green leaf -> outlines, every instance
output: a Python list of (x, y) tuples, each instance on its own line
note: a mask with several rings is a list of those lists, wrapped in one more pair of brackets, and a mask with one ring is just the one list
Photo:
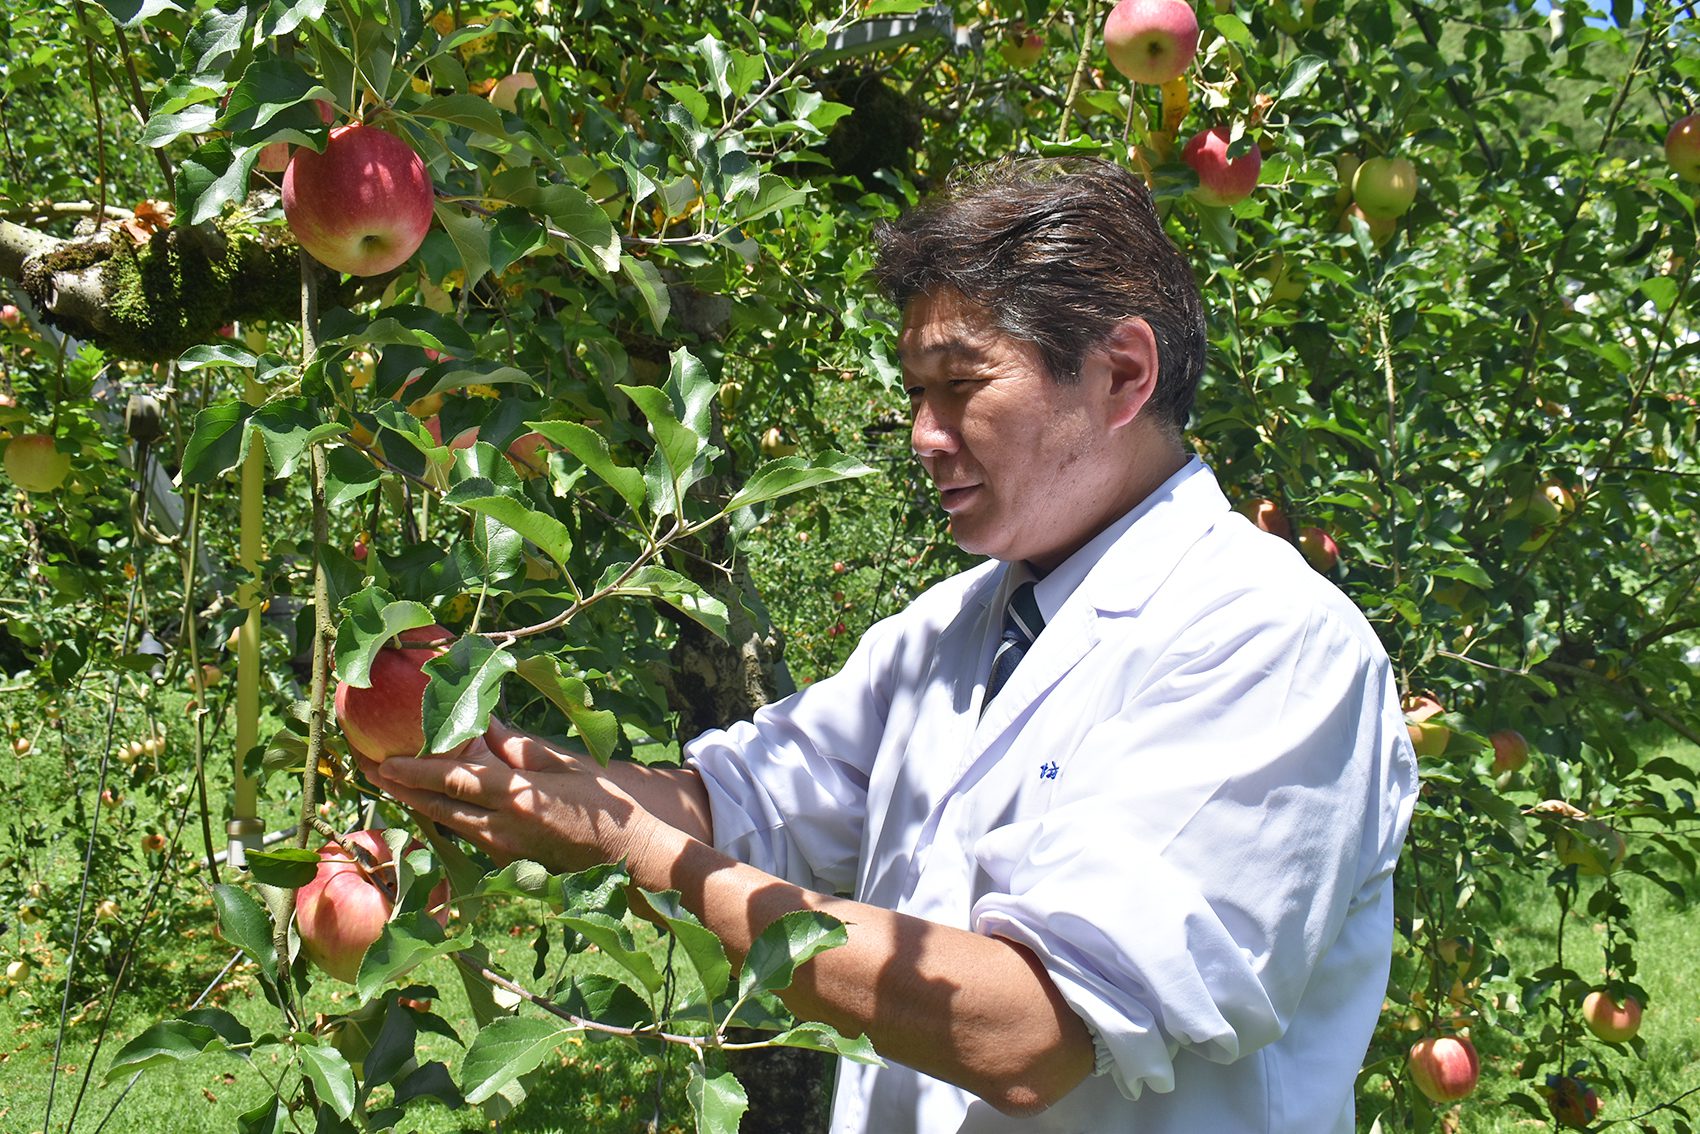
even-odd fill
[(194, 428), (185, 447), (180, 482), (185, 486), (206, 485), (233, 469), (241, 462), (246, 423), (253, 410), (240, 400), (211, 405), (196, 415)]
[(378, 939), (368, 948), (361, 963), (356, 982), (357, 990), (363, 999), (373, 999), (387, 986), (432, 958), (468, 951), (474, 942), (466, 937), (447, 938), (437, 920), (420, 910), (410, 918), (402, 917), (386, 924)]
[[(449, 236), (460, 257), (467, 287), (474, 285), (491, 269), (491, 241), (493, 224), (485, 218), (467, 213), (457, 207), (441, 204), (435, 207), (435, 216)], [(490, 105), (483, 99), (474, 99), (481, 104)]]
[(379, 650), (402, 631), (434, 624), (431, 612), (421, 603), (408, 600), (396, 601), (385, 591), (373, 586), (352, 597), (346, 605), (346, 615), (339, 624), (336, 640), (335, 667), (340, 680), (359, 688), (370, 687), (370, 667)]
[(487, 195), (495, 199), (504, 200), (547, 218), (566, 236), (582, 245), (590, 255), (595, 266), (606, 274), (619, 270), (621, 248), (618, 234), (598, 203), (580, 188), (567, 184), (538, 185), (532, 172), (525, 170), (509, 170), (493, 178)]
[(749, 1106), (745, 1090), (732, 1073), (726, 1071), (710, 1072), (699, 1063), (693, 1062), (690, 1069), (691, 1075), (686, 1087), (688, 1099), (695, 1117), (697, 1134), (737, 1134), (742, 1117)]
[[(1318, 56), (1310, 55), (1301, 55), (1289, 64), (1281, 80), (1280, 99), (1287, 99), (1299, 97), (1307, 93), (1318, 77), (1327, 67), (1326, 61)], [(1219, 25), (1221, 17), (1217, 17)]]
[(423, 719), (428, 752), (445, 752), (484, 733), (497, 701), (501, 681), (516, 665), (511, 652), (497, 647), (483, 635), (467, 634), (456, 640), (448, 650), (425, 663), (424, 670), (431, 679), (424, 692)]
[(481, 1029), (464, 1056), (461, 1067), (460, 1082), (468, 1103), (477, 1105), (492, 1097), (505, 1085), (540, 1066), (567, 1038), (577, 1034), (579, 1030), (558, 1020), (523, 1017), (509, 1017), (495, 1020)]
[(645, 305), (652, 327), (658, 335), (663, 333), (663, 327), (670, 313), (671, 295), (658, 267), (652, 261), (639, 259), (622, 253), (621, 266), (626, 276), (635, 286)]
[(606, 957), (619, 965), (636, 978), (649, 993), (654, 994), (662, 988), (664, 981), (655, 961), (646, 950), (636, 944), (624, 923), (608, 915), (592, 912), (564, 914), (560, 920), (596, 945)]
[(342, 433), (345, 427), (339, 422), (325, 421), (319, 408), (304, 397), (273, 400), (260, 407), (251, 417), (249, 426), (263, 443), (267, 454), (267, 463), (273, 479), (290, 477), (313, 443)]
[(255, 365), (256, 355), (233, 342), (222, 342), (214, 344), (205, 344), (192, 347), (182, 353), (177, 360), (178, 370), (189, 372), (207, 366), (226, 366), (238, 369), (250, 369)]
[(557, 658), (551, 655), (535, 655), (520, 661), (515, 668), (518, 675), (537, 690), (567, 717), (592, 756), (599, 764), (607, 765), (621, 738), (615, 713), (591, 709), (592, 699), (587, 683), (564, 673)]
[(883, 1067), (885, 1063), (866, 1036), (847, 1038), (826, 1023), (806, 1022), (771, 1037), (769, 1041), (773, 1046), (796, 1047), (839, 1055), (856, 1062)]
[(565, 421), (535, 421), (527, 423), (528, 427), (540, 433), (545, 439), (570, 453), (612, 488), (636, 511), (641, 509), (647, 495), (641, 471), (617, 463), (605, 438), (582, 424)]
[(823, 951), (844, 944), (847, 940), (847, 931), (841, 922), (827, 914), (812, 910), (800, 910), (785, 914), (765, 928), (752, 945), (741, 970), (739, 980), (739, 998), (744, 999), (758, 991), (778, 991), (790, 986), (795, 968)]
[(334, 510), (350, 504), (374, 490), (381, 482), (381, 474), (371, 460), (357, 450), (346, 446), (336, 446), (327, 452), (326, 498), (328, 507)]
[(237, 1134), (284, 1134), (288, 1129), (288, 1110), (281, 1096), (275, 1095), (259, 1103), (256, 1107), (239, 1115), (237, 1119)]
[(312, 881), (317, 874), (320, 858), (316, 852), (308, 849), (289, 847), (273, 851), (247, 850), (246, 857), (249, 867), (256, 881), (288, 889), (296, 889)]
[(668, 603), (723, 639), (727, 631), (728, 615), (725, 604), (682, 575), (669, 569), (651, 566), (640, 568), (616, 587), (613, 582), (625, 568), (620, 564), (613, 564), (607, 570), (597, 589), (612, 587), (611, 595), (646, 595)]
[(226, 204), (241, 200), (246, 194), (248, 182), (258, 151), (247, 147), (239, 155), (233, 152), (230, 141), (224, 139), (216, 139), (201, 146), (178, 167), (175, 188), (177, 213), (185, 224), (197, 225), (218, 217)]
[(277, 956), (273, 936), (273, 924), (265, 909), (250, 895), (238, 887), (226, 883), (214, 886), (213, 895), (219, 926), (226, 939), (241, 949), (257, 962), (267, 978), (275, 983), (277, 979)]
[(1214, 15), (1212, 23), (1217, 32), (1227, 41), (1243, 49), (1255, 49), (1256, 41), (1250, 30), (1241, 18), (1229, 11)]
[(114, 21), (127, 28), (137, 27), (159, 13), (165, 11), (182, 11), (187, 10), (172, 0), (101, 0), (102, 5)]
[(329, 1106), (338, 1117), (347, 1119), (352, 1115), (355, 1101), (355, 1088), (353, 1072), (346, 1058), (335, 1048), (327, 1044), (301, 1043), (298, 1048), (303, 1070), (314, 1085), (319, 1102)]
[(448, 96), (433, 98), (411, 112), (418, 117), (443, 121), (494, 136), (503, 136), (505, 131), (500, 111), (486, 98), (470, 94), (454, 94)]
[(226, 1038), (210, 1027), (179, 1019), (154, 1024), (124, 1046), (116, 1055), (106, 1073), (105, 1082), (109, 1084), (119, 1077), (161, 1064), (179, 1062), (194, 1058), (208, 1051), (229, 1049)]
[(868, 475), (875, 471), (869, 466), (842, 453), (828, 452), (807, 460), (799, 457), (785, 457), (762, 465), (725, 506), (727, 511), (732, 511), (821, 485)]
[(679, 892), (671, 890), (656, 893), (644, 890), (643, 895), (653, 911), (661, 918), (684, 952), (703, 987), (705, 997), (711, 1002), (724, 995), (730, 983), (730, 964), (720, 940), (695, 915), (681, 904)]
[(561, 521), (539, 510), (523, 492), (517, 489), (500, 487), (485, 478), (475, 477), (460, 482), (444, 497), (444, 503), (465, 509), (497, 520), (536, 545), (564, 568), (572, 550), (572, 535)]

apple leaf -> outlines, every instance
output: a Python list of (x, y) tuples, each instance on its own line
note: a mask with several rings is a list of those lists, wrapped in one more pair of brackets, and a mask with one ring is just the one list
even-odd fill
[(460, 1079), (467, 1103), (477, 1105), (497, 1094), (502, 1087), (541, 1065), (567, 1038), (578, 1034), (579, 1029), (553, 1018), (507, 1017), (494, 1020), (479, 1031), (463, 1058)]
[(424, 693), (423, 718), (427, 752), (444, 752), (483, 733), (497, 702), (501, 680), (517, 665), (512, 654), (493, 645), (489, 639), (481, 635), (467, 634), (458, 639), (448, 650), (425, 663), (424, 670), (430, 678)]
[(214, 886), (213, 895), (219, 926), (225, 938), (253, 958), (270, 981), (276, 983), (278, 959), (272, 932), (272, 922), (265, 910), (253, 897), (238, 887), (226, 883)]
[(727, 1071), (712, 1072), (706, 1069), (701, 1063), (693, 1062), (690, 1068), (690, 1077), (686, 1086), (686, 1093), (696, 1120), (696, 1134), (737, 1134), (743, 1116), (748, 1107), (748, 1099), (745, 1090), (732, 1073)]
[(572, 552), (572, 536), (568, 529), (556, 518), (536, 508), (523, 492), (514, 488), (502, 488), (485, 478), (473, 477), (460, 482), (444, 497), (444, 503), (463, 508), (498, 521), (531, 542), (564, 567)]
[(582, 189), (570, 184), (538, 185), (533, 172), (528, 170), (503, 171), (492, 179), (487, 195), (493, 199), (504, 200), (548, 219), (558, 226), (562, 234), (582, 245), (590, 254), (596, 267), (606, 274), (619, 270), (621, 247), (619, 235), (599, 204)]
[(561, 916), (560, 921), (597, 946), (602, 954), (626, 970), (651, 994), (661, 991), (665, 982), (655, 960), (643, 946), (638, 945), (624, 922), (606, 914), (594, 912), (578, 911)]
[(646, 595), (668, 603), (722, 638), (727, 632), (728, 618), (725, 604), (682, 575), (669, 569), (651, 566), (640, 568), (628, 578), (615, 585), (627, 565), (615, 563), (607, 569), (596, 589), (613, 588), (608, 592), (613, 595)]
[(1301, 55), (1289, 64), (1282, 78), (1279, 98), (1284, 100), (1303, 96), (1314, 84), (1319, 75), (1327, 68), (1327, 61), (1315, 55)]
[(239, 400), (212, 405), (196, 414), (194, 427), (185, 448), (179, 482), (186, 487), (209, 484), (241, 463), (246, 422), (254, 411)]
[(868, 475), (875, 471), (869, 465), (841, 453), (829, 452), (808, 460), (793, 456), (766, 463), (747, 481), (725, 506), (729, 512), (821, 485)]
[(678, 891), (651, 892), (644, 889), (643, 896), (655, 914), (661, 918), (697, 974), (706, 997), (711, 1002), (724, 995), (730, 983), (730, 964), (722, 944), (716, 935), (701, 923), (696, 915), (682, 905)]
[(250, 870), (257, 881), (282, 888), (293, 889), (306, 885), (316, 876), (320, 860), (316, 852), (308, 849), (291, 847), (273, 851), (247, 850), (245, 856)]
[(199, 147), (178, 167), (175, 188), (177, 214), (189, 224), (200, 224), (218, 217), (227, 203), (240, 200), (246, 195), (248, 181), (258, 151), (249, 147), (237, 156), (228, 139), (215, 139)]
[(323, 416), (307, 398), (275, 399), (260, 407), (249, 420), (248, 428), (256, 432), (265, 447), (272, 479), (290, 477), (311, 445), (318, 441), (344, 433), (346, 427), (340, 422), (323, 420)]
[(824, 913), (813, 910), (799, 910), (783, 915), (767, 926), (752, 944), (739, 975), (739, 999), (745, 999), (759, 991), (779, 991), (790, 985), (796, 968), (821, 952), (847, 942), (847, 932), (842, 922)]
[(640, 510), (646, 498), (646, 488), (643, 475), (639, 470), (619, 464), (613, 455), (605, 437), (580, 423), (567, 421), (533, 421), (527, 423), (528, 427), (538, 432), (548, 441), (566, 450), (617, 492), (634, 511)]
[[(457, 208), (439, 204), (435, 207), (435, 215), (457, 250), (463, 267), (466, 286), (470, 287), (482, 279), (491, 267), (491, 241), (492, 223), (485, 218), (468, 214)], [(475, 99), (478, 103), (489, 104), (483, 99)]]
[(333, 510), (353, 502), (377, 488), (382, 478), (373, 462), (356, 450), (345, 446), (336, 446), (327, 452), (326, 505)]
[(101, 0), (102, 5), (115, 22), (126, 28), (135, 28), (162, 11), (184, 11), (183, 6), (171, 0)]
[[(243, 1027), (226, 1013), (222, 1013), (236, 1028), (211, 1026), (211, 1021), (187, 1017), (154, 1024), (124, 1046), (116, 1055), (106, 1073), (105, 1082), (110, 1083), (122, 1075), (137, 1072), (152, 1066), (188, 1060), (210, 1051), (227, 1049), (234, 1044), (247, 1044), (251, 1038)], [(208, 1012), (221, 1012), (221, 1010), (202, 1010)]]
[(252, 1109), (237, 1116), (237, 1134), (281, 1134), (289, 1129), (288, 1120), (289, 1112), (281, 1096), (273, 1095)]
[(358, 688), (367, 688), (370, 684), (370, 667), (379, 650), (388, 642), (403, 631), (433, 624), (431, 612), (423, 604), (409, 600), (396, 601), (382, 588), (373, 586), (351, 597), (345, 605), (346, 613), (339, 625), (336, 639), (335, 668), (340, 680)]
[(516, 666), (517, 674), (566, 715), (593, 758), (603, 765), (608, 763), (619, 741), (619, 726), (613, 712), (593, 710), (590, 690), (585, 682), (562, 672), (558, 658), (544, 654), (523, 659)]
[(252, 23), (254, 14), (246, 3), (235, 2), (216, 5), (205, 9), (184, 38), (178, 70), (180, 74), (221, 78), (227, 67), (245, 47), (248, 30)]
[(626, 276), (633, 283), (644, 303), (652, 325), (657, 334), (661, 334), (671, 308), (671, 295), (658, 267), (651, 260), (641, 260), (629, 255), (621, 254), (621, 266)]
[(416, 912), (411, 919), (403, 917), (386, 924), (378, 939), (369, 947), (361, 962), (356, 987), (362, 999), (369, 1000), (379, 995), (385, 987), (428, 960), (469, 950), (473, 943), (468, 937), (445, 937), (442, 927), (428, 913)]
[(846, 1037), (826, 1023), (807, 1022), (771, 1037), (767, 1042), (774, 1046), (794, 1047), (840, 1055), (855, 1062), (884, 1067), (885, 1063), (866, 1036)]
[(297, 1046), (303, 1071), (313, 1084), (319, 1101), (329, 1106), (338, 1117), (346, 1119), (352, 1115), (355, 1101), (355, 1086), (353, 1072), (346, 1058), (333, 1046), (303, 1040)]

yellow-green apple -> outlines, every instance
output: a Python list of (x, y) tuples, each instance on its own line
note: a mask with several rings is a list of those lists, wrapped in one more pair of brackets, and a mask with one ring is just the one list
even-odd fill
[(39, 433), (27, 433), (16, 436), (7, 446), (4, 457), (4, 466), (8, 475), (18, 487), (32, 493), (40, 493), (52, 491), (60, 487), (69, 475), (71, 464), (71, 456), (58, 450), (52, 436)]
[(1036, 63), (1044, 54), (1044, 39), (1040, 34), (1018, 22), (1006, 32), (999, 46), (999, 52), (1004, 61), (1014, 68), (1023, 69)]
[[(318, 851), (320, 860), (315, 877), (298, 891), (296, 912), (297, 926), (305, 953), (311, 962), (334, 978), (353, 984), (367, 949), (378, 939), (390, 917), (396, 885), (389, 846), (378, 831), (360, 830), (343, 837), (342, 843), (356, 849), (354, 857), (338, 843), (328, 843)], [(448, 890), (446, 880), (433, 889), (427, 900), (427, 908), (440, 923), (447, 925)], [(370, 861), (356, 861), (361, 851)]]
[(1106, 54), (1117, 71), (1136, 83), (1162, 84), (1184, 74), (1196, 53), (1199, 37), (1199, 27), (1193, 8), (1183, 0), (1119, 0), (1106, 18), (1103, 33)]
[(1436, 718), (1445, 712), (1444, 706), (1429, 694), (1412, 694), (1403, 699), (1402, 706), (1407, 723), (1409, 738), (1415, 751), (1420, 756), (1432, 758), (1441, 756), (1447, 749), (1450, 739), (1450, 729)]
[(1525, 495), (1511, 499), (1504, 514), (1506, 520), (1523, 520), (1531, 526), (1530, 534), (1517, 548), (1522, 551), (1535, 551), (1550, 540), (1558, 524), (1574, 511), (1576, 506), (1573, 494), (1560, 482), (1550, 478)]
[(120, 915), (121, 909), (114, 899), (105, 899), (98, 903), (94, 911), (98, 920), (116, 920)]
[(1235, 509), (1248, 518), (1260, 529), (1285, 539), (1290, 539), (1292, 535), (1291, 525), (1286, 516), (1275, 502), (1266, 498), (1251, 498), (1240, 503)]
[(1583, 1019), (1589, 1031), (1599, 1039), (1614, 1043), (1624, 1043), (1636, 1035), (1641, 1024), (1643, 1010), (1639, 1001), (1632, 995), (1626, 994), (1620, 1001), (1604, 989), (1591, 991), (1584, 999), (1582, 1009)]
[(1476, 1088), (1480, 1072), (1479, 1058), (1470, 1040), (1462, 1036), (1428, 1036), (1412, 1045), (1408, 1054), (1408, 1070), (1415, 1085), (1424, 1096), (1437, 1103), (1454, 1102), (1467, 1096)]
[(798, 446), (793, 442), (789, 441), (781, 427), (774, 425), (764, 432), (760, 440), (760, 450), (763, 456), (771, 459), (789, 456), (797, 452)]
[(1595, 819), (1586, 819), (1571, 825), (1562, 826), (1553, 836), (1553, 845), (1556, 858), (1563, 864), (1576, 866), (1579, 875), (1604, 876), (1615, 870), (1627, 854), (1627, 843), (1622, 833), (1608, 823)]
[(1389, 158), (1377, 156), (1362, 162), (1355, 171), (1352, 182), (1354, 201), (1366, 216), (1387, 220), (1395, 219), (1404, 214), (1414, 202), (1417, 191), (1417, 173), (1413, 163), (1402, 157)]
[(1205, 205), (1229, 206), (1247, 197), (1256, 188), (1262, 165), (1261, 151), (1255, 142), (1239, 157), (1229, 158), (1230, 134), (1228, 127), (1215, 127), (1195, 134), (1183, 147), (1182, 159), (1198, 175), (1199, 185), (1194, 192), (1195, 198)]
[(1489, 739), (1494, 750), (1493, 769), (1496, 774), (1519, 771), (1527, 764), (1529, 753), (1529, 744), (1520, 732), (1512, 729), (1501, 729), (1491, 733)]
[(1328, 533), (1317, 527), (1312, 526), (1303, 528), (1298, 535), (1297, 542), (1299, 549), (1309, 564), (1317, 571), (1325, 574), (1333, 570), (1339, 559), (1339, 548), (1335, 541)]
[(538, 86), (535, 76), (532, 72), (516, 72), (504, 76), (495, 83), (488, 95), (489, 101), (495, 106), (503, 110), (511, 112), (516, 110), (519, 91), (528, 89), (535, 90)]
[(1664, 149), (1667, 162), (1679, 178), (1692, 182), (1700, 182), (1700, 114), (1690, 114), (1674, 123), (1666, 137)]
[(439, 624), (407, 630), (398, 635), (403, 646), (391, 641), (378, 651), (371, 664), (369, 687), (359, 688), (339, 680), (333, 700), (338, 721), (352, 748), (375, 763), (393, 757), (419, 755), (425, 744), (423, 728), (423, 697), (429, 680), (422, 668), (429, 659), (443, 651), (441, 646), (428, 646), (451, 639), (453, 635)]
[(368, 276), (386, 273), (407, 261), (422, 243), (431, 223), (434, 199), (433, 185), (420, 157), (405, 141), (375, 126), (353, 124), (332, 129), (323, 154), (304, 147), (298, 148), (283, 176), (282, 205), (292, 234), (306, 251), (328, 267), (351, 275)]
[(1545, 1090), (1549, 1111), (1559, 1126), (1574, 1129), (1586, 1129), (1598, 1114), (1600, 1102), (1596, 1092), (1578, 1077), (1549, 1074)]

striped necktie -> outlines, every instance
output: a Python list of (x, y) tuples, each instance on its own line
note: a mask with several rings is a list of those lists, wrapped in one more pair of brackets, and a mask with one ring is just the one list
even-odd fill
[(1011, 676), (1027, 650), (1044, 627), (1044, 620), (1035, 598), (1035, 583), (1030, 581), (1018, 587), (1008, 601), (1001, 640), (993, 659), (982, 706), (982, 712)]

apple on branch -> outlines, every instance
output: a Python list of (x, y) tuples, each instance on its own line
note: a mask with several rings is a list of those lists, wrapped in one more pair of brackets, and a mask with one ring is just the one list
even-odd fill
[(1383, 220), (1395, 220), (1409, 210), (1415, 200), (1418, 185), (1416, 167), (1407, 159), (1401, 157), (1391, 158), (1377, 156), (1362, 162), (1355, 171), (1352, 180), (1352, 192), (1355, 203), (1367, 217)]
[(37, 433), (25, 433), (17, 436), (7, 445), (3, 461), (6, 473), (20, 489), (33, 493), (45, 493), (59, 488), (70, 474), (71, 455), (58, 451), (53, 436)]
[(1494, 750), (1493, 769), (1496, 774), (1502, 774), (1519, 771), (1527, 765), (1529, 754), (1529, 744), (1519, 731), (1512, 729), (1501, 729), (1490, 734), (1489, 739)]
[(1665, 139), (1664, 150), (1667, 162), (1679, 178), (1691, 182), (1700, 182), (1700, 113), (1687, 115), (1673, 124)]
[(1603, 1041), (1614, 1043), (1625, 1043), (1638, 1033), (1644, 1011), (1637, 997), (1626, 994), (1619, 1000), (1604, 988), (1590, 992), (1583, 1000), (1582, 1013), (1584, 1022), (1590, 1032)]
[(1246, 500), (1236, 506), (1236, 510), (1249, 519), (1261, 530), (1278, 536), (1284, 539), (1291, 539), (1292, 531), (1289, 520), (1274, 500), (1259, 497)]
[(358, 753), (377, 763), (392, 757), (418, 756), (426, 746), (423, 725), (423, 698), (430, 677), (422, 671), (425, 663), (444, 649), (430, 644), (446, 642), (455, 636), (439, 624), (404, 631), (398, 636), (402, 645), (390, 641), (374, 656), (369, 673), (369, 685), (363, 689), (339, 680), (333, 699), (338, 722), (349, 742)]
[(357, 124), (333, 128), (323, 154), (302, 146), (296, 150), (283, 177), (282, 198), (285, 217), (297, 241), (313, 257), (334, 270), (358, 276), (380, 275), (404, 264), (420, 246), (431, 224), (434, 200), (433, 184), (418, 154), (401, 139), (377, 127)]
[(1117, 71), (1134, 82), (1161, 85), (1186, 72), (1196, 53), (1199, 37), (1199, 26), (1193, 8), (1182, 0), (1120, 0), (1106, 18), (1103, 33), (1106, 54)]
[(1193, 195), (1200, 203), (1213, 206), (1230, 206), (1249, 196), (1256, 189), (1262, 166), (1262, 154), (1255, 141), (1241, 156), (1230, 158), (1231, 131), (1219, 126), (1196, 133), (1182, 149), (1182, 159), (1198, 175), (1199, 185)]
[(1036, 63), (1044, 55), (1044, 39), (1040, 34), (1020, 22), (1009, 29), (999, 47), (1000, 56), (1013, 68), (1024, 69)]
[[(288, 142), (279, 141), (266, 144), (261, 150), (254, 165), (262, 171), (272, 173), (282, 173), (287, 169), (294, 147)], [(335, 116), (335, 110), (332, 104), (324, 100), (316, 100), (316, 107), (322, 121), (327, 125), (332, 122)]]
[[(319, 852), (320, 863), (314, 878), (297, 892), (296, 925), (308, 959), (331, 977), (354, 984), (365, 952), (381, 935), (391, 913), (396, 884), (390, 848), (378, 831), (362, 830), (343, 837), (342, 842), (355, 851), (355, 856), (336, 843), (327, 843)], [(439, 883), (428, 896), (426, 909), (442, 924), (447, 924), (448, 886), (446, 881)], [(405, 850), (410, 851), (420, 845), (414, 840)]]
[(1476, 1087), (1480, 1073), (1479, 1058), (1470, 1040), (1462, 1036), (1430, 1036), (1418, 1041), (1409, 1049), (1407, 1066), (1413, 1082), (1424, 1096), (1436, 1103), (1454, 1102), (1468, 1096)]
[(1301, 529), (1297, 539), (1297, 545), (1307, 562), (1317, 571), (1324, 574), (1331, 572), (1339, 561), (1339, 548), (1335, 540), (1323, 529), (1312, 526)]
[(519, 92), (523, 90), (536, 90), (538, 86), (534, 73), (527, 71), (505, 75), (494, 84), (488, 95), (489, 101), (498, 108), (505, 111), (512, 112), (516, 111)]

